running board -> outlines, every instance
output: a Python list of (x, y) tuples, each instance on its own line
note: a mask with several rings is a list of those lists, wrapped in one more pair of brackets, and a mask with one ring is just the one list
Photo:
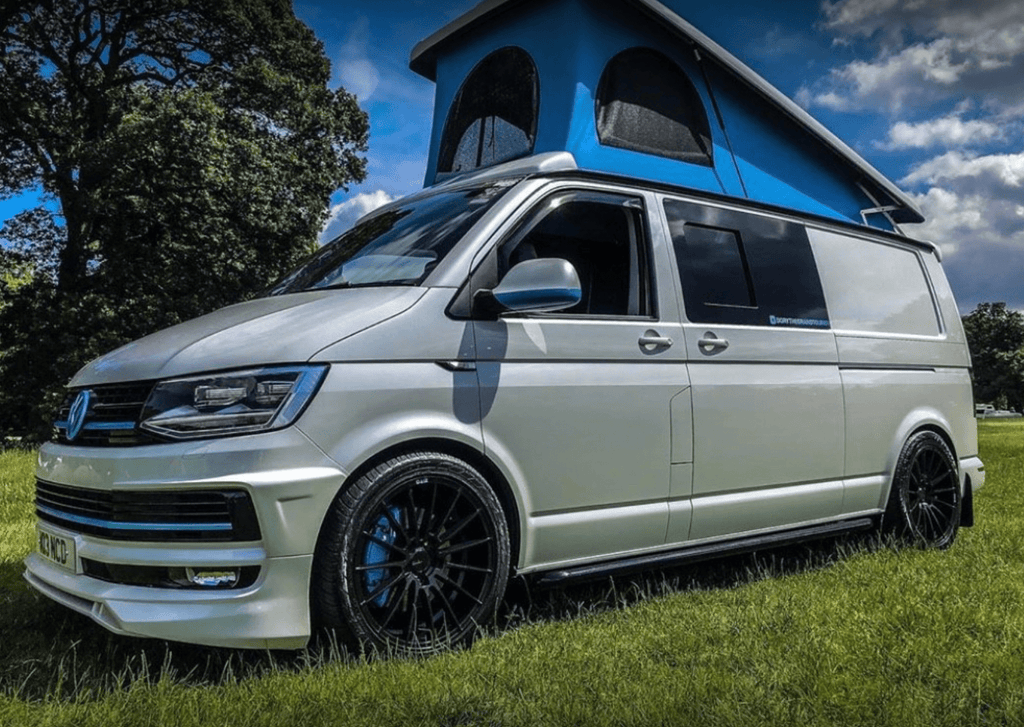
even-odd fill
[(719, 542), (664, 552), (549, 571), (538, 576), (532, 583), (540, 588), (561, 585), (570, 581), (580, 581), (631, 574), (638, 571), (697, 562), (728, 555), (742, 554), (785, 545), (790, 545), (806, 541), (837, 536), (874, 527), (875, 521), (871, 518), (860, 518), (853, 520), (826, 524), (723, 542)]

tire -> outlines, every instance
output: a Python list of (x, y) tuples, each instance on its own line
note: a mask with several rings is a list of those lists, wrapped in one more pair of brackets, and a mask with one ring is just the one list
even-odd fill
[(450, 455), (434, 452), (422, 452), (398, 456), (370, 470), (344, 491), (331, 507), (316, 554), (311, 595), (315, 617), (324, 625), (340, 632), (365, 650), (408, 655), (434, 653), (446, 647), (470, 642), (480, 627), (490, 620), (506, 589), (511, 561), (508, 528), (499, 501), (485, 480), (472, 466)]
[(962, 507), (962, 494), (959, 480), (957, 463), (948, 445), (939, 435), (931, 431), (923, 431), (915, 434), (907, 441), (898, 459), (889, 499), (883, 519), (883, 532), (919, 547), (946, 549), (954, 542), (959, 526)]

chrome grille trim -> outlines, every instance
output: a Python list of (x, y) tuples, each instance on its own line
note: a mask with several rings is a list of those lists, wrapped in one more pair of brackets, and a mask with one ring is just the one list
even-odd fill
[[(76, 388), (69, 391), (61, 407), (58, 418), (55, 424), (57, 441), (64, 444), (87, 447), (126, 446), (138, 446), (161, 441), (138, 428), (143, 408), (155, 383), (150, 381)], [(83, 388), (88, 388), (94, 398), (90, 404), (84, 426), (73, 442), (66, 438), (71, 405), (75, 397)]]

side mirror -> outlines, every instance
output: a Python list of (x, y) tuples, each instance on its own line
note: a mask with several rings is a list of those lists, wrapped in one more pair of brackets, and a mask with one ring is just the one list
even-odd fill
[(505, 311), (530, 312), (551, 312), (569, 308), (580, 302), (582, 293), (578, 275), (572, 264), (562, 259), (542, 258), (521, 262), (513, 267), (493, 290), (482, 290), (477, 293), (475, 301), (486, 312), (495, 314)]

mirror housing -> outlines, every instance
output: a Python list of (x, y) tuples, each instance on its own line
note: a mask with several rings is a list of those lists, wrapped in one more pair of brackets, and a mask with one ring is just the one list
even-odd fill
[(522, 262), (514, 266), (494, 289), (478, 291), (474, 299), (474, 307), (485, 313), (496, 315), (502, 312), (552, 312), (569, 308), (580, 302), (582, 293), (579, 277), (573, 265), (564, 259), (550, 258), (541, 258)]

